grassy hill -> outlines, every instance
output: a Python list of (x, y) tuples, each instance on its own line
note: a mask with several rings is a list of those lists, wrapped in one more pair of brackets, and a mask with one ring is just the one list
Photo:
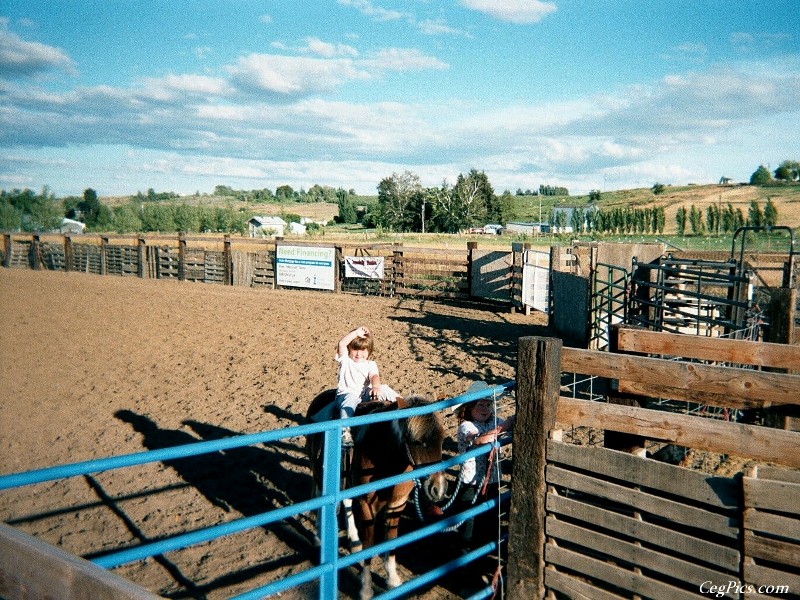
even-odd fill
[[(795, 228), (800, 227), (800, 184), (765, 186), (735, 185), (713, 185), (667, 186), (662, 193), (655, 195), (650, 188), (643, 188), (602, 192), (598, 205), (604, 210), (627, 206), (639, 208), (664, 206), (666, 215), (665, 236), (676, 233), (675, 213), (682, 206), (689, 210), (693, 204), (704, 213), (709, 204), (716, 204), (723, 208), (729, 203), (735, 208), (741, 209), (746, 218), (752, 200), (756, 200), (763, 209), (768, 199), (772, 200), (778, 211), (778, 224)], [(215, 206), (229, 206), (252, 215), (273, 215), (294, 214), (320, 221), (331, 221), (338, 213), (338, 205), (331, 203), (257, 203), (236, 201), (229, 197), (202, 195), (181, 197), (168, 201), (180, 204)], [(563, 204), (582, 206), (589, 203), (589, 196), (554, 197), (550, 196), (514, 196), (514, 207), (511, 221), (540, 221), (540, 213), (544, 221), (554, 205)], [(129, 202), (131, 197), (101, 197), (102, 202), (112, 207)], [(358, 204), (368, 204), (378, 201), (374, 195), (357, 198)], [(340, 233), (345, 234), (353, 228), (341, 227)]]

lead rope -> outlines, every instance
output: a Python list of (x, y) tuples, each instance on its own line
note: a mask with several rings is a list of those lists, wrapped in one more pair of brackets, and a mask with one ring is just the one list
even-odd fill
[[(501, 484), (501, 474), (500, 459), (494, 461), (495, 453), (499, 452), (500, 445), (499, 441), (495, 440), (487, 468), (487, 475), (484, 484), (484, 494), (489, 480), (488, 474), (493, 466), (496, 470), (497, 502), (497, 565), (491, 582), (492, 600), (497, 596), (498, 589), (500, 589), (500, 597), (504, 599), (504, 590), (502, 572), (503, 565), (500, 551), (502, 534), (501, 527), (501, 523), (502, 511), (500, 502)], [(497, 428), (498, 400), (497, 394), (493, 393), (494, 421), (495, 428)]]

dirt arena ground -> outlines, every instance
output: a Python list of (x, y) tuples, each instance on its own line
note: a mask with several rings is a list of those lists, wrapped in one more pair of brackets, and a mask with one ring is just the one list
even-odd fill
[[(69, 273), (0, 269), (0, 402), (0, 474), (297, 425), (314, 395), (336, 383), (335, 343), (342, 334), (363, 323), (376, 333), (376, 357), (384, 380), (401, 393), (453, 396), (464, 392), (471, 381), (481, 379), (493, 384), (513, 380), (518, 336), (541, 334), (542, 316), (468, 308), (429, 301), (363, 297), (298, 290), (267, 290)], [(90, 556), (254, 514), (308, 498), (311, 485), (300, 438), (279, 443), (96, 474), (0, 492), (0, 520), (77, 555)], [(304, 516), (292, 522), (252, 530), (118, 568), (115, 572), (158, 594), (173, 598), (226, 598), (309, 567), (313, 552), (310, 542), (311, 522)], [(458, 582), (430, 589), (421, 598), (458, 598), (478, 582), (462, 576)], [(313, 587), (282, 595), (286, 598), (313, 596)], [(415, 569), (412, 559), (399, 555), (401, 569)], [(346, 598), (354, 582), (346, 574), (341, 577)]]

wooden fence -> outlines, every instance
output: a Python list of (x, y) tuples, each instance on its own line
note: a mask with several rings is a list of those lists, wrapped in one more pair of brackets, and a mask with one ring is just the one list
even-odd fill
[[(74, 271), (105, 275), (130, 276), (255, 287), (278, 287), (277, 249), (279, 245), (335, 248), (336, 261), (334, 291), (389, 296), (396, 295), (490, 302), (522, 309), (518, 290), (522, 272), (513, 266), (520, 261), (514, 250), (487, 251), (478, 249), (477, 243), (470, 242), (462, 249), (414, 248), (392, 243), (356, 244), (331, 244), (291, 240), (199, 236), (125, 235), (6, 234), (0, 252), (0, 261), (4, 267)], [(344, 261), (348, 257), (380, 257), (383, 261), (383, 279), (374, 279), (345, 276)]]
[[(509, 598), (627, 598), (787, 598), (800, 596), (800, 433), (637, 406), (560, 397), (563, 372), (610, 379), (609, 391), (624, 383), (641, 397), (708, 400), (736, 408), (800, 404), (800, 375), (732, 366), (707, 365), (680, 359), (713, 353), (712, 361), (784, 370), (800, 368), (800, 347), (786, 345), (716, 340), (711, 349), (706, 338), (621, 329), (619, 351), (637, 354), (614, 353), (565, 348), (557, 338), (524, 338), (520, 339), (511, 505), (509, 523)], [(744, 477), (714, 475), (608, 448), (563, 443), (563, 430), (574, 427), (625, 433), (656, 443), (743, 457), (755, 464), (783, 465), (755, 468)], [(671, 358), (654, 358), (640, 353), (667, 355)]]

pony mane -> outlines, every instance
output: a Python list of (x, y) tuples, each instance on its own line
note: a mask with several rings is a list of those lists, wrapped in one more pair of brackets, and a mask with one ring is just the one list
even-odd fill
[[(439, 441), (443, 438), (444, 434), (443, 427), (438, 417), (435, 413), (426, 413), (426, 414), (409, 417), (406, 422), (406, 439), (416, 443), (420, 443), (425, 445)], [(405, 399), (407, 407), (427, 406), (432, 402), (423, 396), (413, 395)]]

